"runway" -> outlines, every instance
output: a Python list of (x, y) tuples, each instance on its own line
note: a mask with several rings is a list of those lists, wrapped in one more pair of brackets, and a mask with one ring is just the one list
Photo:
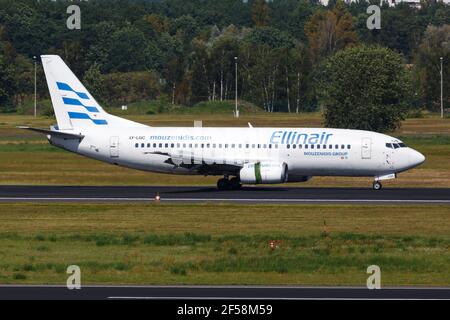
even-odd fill
[(370, 188), (297, 188), (275, 187), (245, 187), (237, 191), (219, 191), (213, 187), (178, 187), (156, 186), (147, 187), (107, 186), (88, 187), (78, 186), (0, 186), (0, 202), (145, 202), (155, 201), (156, 194), (160, 195), (162, 203), (193, 203), (210, 202), (239, 203), (306, 204), (331, 203), (354, 204), (450, 204), (450, 189), (440, 188), (387, 188), (376, 192)]
[(370, 290), (360, 287), (273, 287), (251, 286), (89, 286), (83, 287), (79, 290), (69, 290), (63, 286), (0, 286), (0, 300), (18, 299), (23, 300), (76, 300), (80, 299), (87, 300), (132, 300), (136, 299), (143, 300), (355, 300), (425, 300), (429, 299), (438, 300), (450, 300), (450, 288), (386, 288), (378, 290)]

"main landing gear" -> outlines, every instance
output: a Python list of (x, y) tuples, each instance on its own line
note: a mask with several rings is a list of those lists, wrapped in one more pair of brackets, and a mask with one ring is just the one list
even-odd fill
[(382, 188), (382, 184), (378, 181), (375, 181), (373, 184), (373, 189), (378, 191), (379, 190), (383, 189)]
[(217, 188), (220, 190), (237, 190), (241, 188), (242, 186), (240, 182), (240, 179), (236, 177), (229, 179), (226, 177), (219, 180), (218, 180), (217, 184)]

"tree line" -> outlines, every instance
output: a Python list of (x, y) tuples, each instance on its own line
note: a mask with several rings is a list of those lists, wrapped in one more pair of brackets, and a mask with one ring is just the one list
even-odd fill
[[(369, 30), (366, 25), (368, 1), (358, 1), (346, 4), (342, 1), (330, 1), (326, 7), (313, 0), (189, 0), (92, 0), (80, 2), (83, 29), (74, 31), (66, 28), (66, 9), (73, 1), (30, 0), (0, 1), (0, 111), (14, 111), (32, 98), (34, 73), (33, 57), (43, 54), (59, 54), (85, 83), (96, 98), (108, 107), (165, 96), (170, 103), (189, 106), (201, 101), (219, 101), (235, 98), (235, 57), (237, 57), (239, 98), (255, 103), (269, 112), (298, 112), (330, 107), (331, 100), (325, 78), (332, 74), (338, 78), (351, 70), (352, 60), (348, 61), (350, 69), (329, 70), (340, 62), (338, 54), (353, 49), (356, 66), (361, 59), (356, 56), (362, 52), (368, 55), (384, 54), (384, 59), (376, 61), (393, 69), (383, 69), (387, 74), (397, 72), (402, 74), (395, 77), (385, 77), (380, 87), (387, 88), (386, 80), (407, 82), (410, 90), (401, 93), (399, 103), (435, 111), (439, 106), (440, 56), (450, 63), (449, 32), (450, 18), (450, 7), (439, 1), (423, 1), (420, 10), (403, 3), (391, 8), (386, 2), (381, 8), (381, 30)], [(41, 100), (48, 95), (41, 66), (39, 67), (38, 93)], [(450, 87), (446, 80), (445, 99), (448, 105)], [(354, 91), (344, 87), (357, 85), (351, 82), (342, 84), (345, 92)], [(450, 64), (446, 62), (444, 76), (450, 75)], [(362, 64), (357, 71), (364, 74), (368, 64)], [(385, 63), (388, 58), (398, 64)], [(403, 87), (392, 83), (392, 87)], [(373, 83), (367, 86), (374, 89)]]

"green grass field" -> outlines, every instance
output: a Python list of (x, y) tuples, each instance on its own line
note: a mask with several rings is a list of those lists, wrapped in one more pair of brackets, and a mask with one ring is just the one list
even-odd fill
[[(19, 125), (26, 125), (46, 128), (55, 121), (44, 117), (35, 119), (29, 116), (0, 115), (0, 164), (1, 184), (50, 185), (196, 185), (215, 185), (216, 177), (194, 177), (162, 175), (114, 167), (59, 150), (49, 145), (43, 136), (14, 128)], [(425, 154), (427, 158), (426, 164), (400, 175), (396, 181), (386, 181), (385, 186), (392, 187), (419, 186), (424, 187), (450, 187), (450, 119), (442, 120), (433, 116), (419, 119), (409, 119), (403, 123), (401, 130), (392, 134), (403, 139), (410, 145)], [(203, 120), (205, 126), (246, 126), (249, 121), (255, 126), (316, 127), (322, 126), (322, 119), (320, 113), (302, 114), (280, 114), (246, 113), (238, 120), (234, 119), (231, 114), (213, 114), (195, 114), (175, 115), (171, 114), (149, 115), (127, 115), (128, 118), (154, 126), (192, 126), (194, 120)], [(298, 185), (307, 187), (348, 186), (369, 187), (371, 183), (370, 179), (317, 177), (306, 183)]]
[[(254, 284), (351, 285), (364, 286), (367, 278), (366, 270), (369, 265), (375, 264), (381, 267), (383, 285), (444, 286), (450, 284), (450, 226), (448, 206), (352, 206), (320, 205), (282, 206), (258, 205), (250, 206), (206, 204), (200, 205), (128, 204), (0, 204), (0, 283), (39, 283), (64, 284), (67, 277), (65, 271), (68, 265), (75, 264), (81, 266), (83, 283), (146, 284)], [(268, 247), (271, 240), (277, 240), (278, 248), (273, 251)]]

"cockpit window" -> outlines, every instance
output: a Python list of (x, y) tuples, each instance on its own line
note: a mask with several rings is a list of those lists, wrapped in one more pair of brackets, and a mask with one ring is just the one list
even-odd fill
[(386, 143), (386, 147), (391, 149), (406, 148), (407, 148), (407, 145), (404, 143)]

